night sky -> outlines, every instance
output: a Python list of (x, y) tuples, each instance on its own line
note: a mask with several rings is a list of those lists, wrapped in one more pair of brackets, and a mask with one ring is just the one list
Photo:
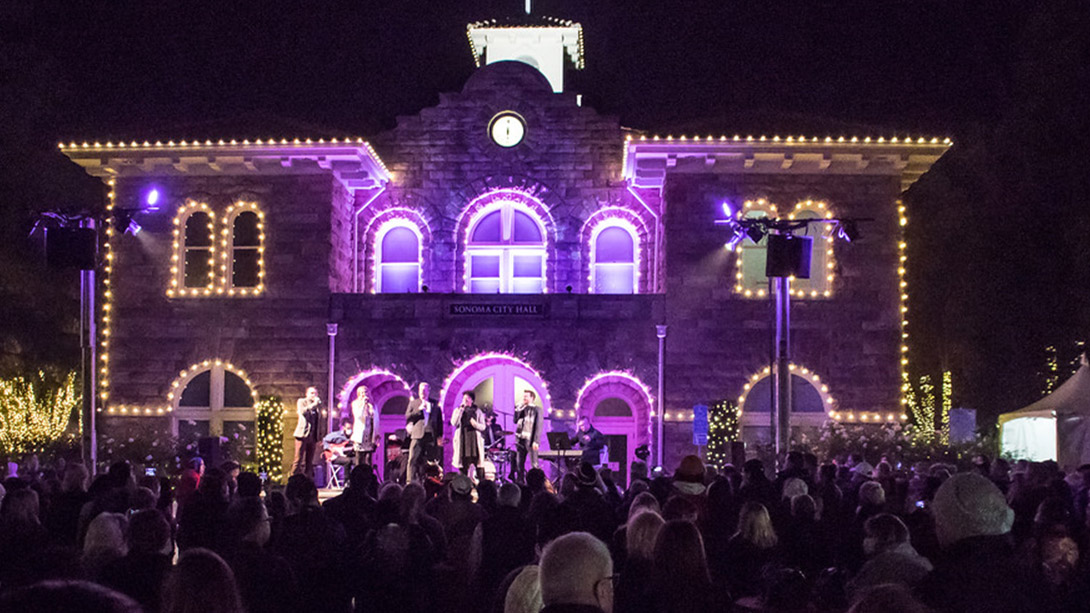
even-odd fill
[[(624, 126), (665, 134), (920, 135), (950, 137), (958, 144), (910, 194), (913, 369), (936, 374), (946, 367), (955, 372), (956, 402), (994, 415), (1039, 396), (1042, 351), (1047, 344), (1069, 345), (1090, 330), (1090, 219), (1086, 164), (1069, 155), (1090, 143), (1086, 109), (1090, 108), (1090, 11), (1084, 2), (827, 1), (787, 2), (610, 2), (537, 0), (533, 13), (580, 21), (585, 31), (587, 69), (567, 72), (566, 90), (584, 94), (584, 104), (619, 117)], [(23, 245), (37, 209), (100, 207), (102, 188), (56, 151), (58, 140), (370, 136), (395, 124), (396, 118), (438, 103), (439, 92), (458, 91), (474, 67), (464, 27), (469, 21), (520, 14), (522, 1), (368, 2), (319, 3), (231, 2), (6, 2), (0, 9), (0, 234), (0, 371), (35, 362), (71, 363), (62, 279), (40, 273)], [(25, 332), (28, 317), (40, 334)]]

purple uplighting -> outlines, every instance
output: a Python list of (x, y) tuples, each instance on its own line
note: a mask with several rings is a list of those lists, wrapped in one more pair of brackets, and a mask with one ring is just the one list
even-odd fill
[(159, 205), (161, 198), (160, 190), (156, 187), (153, 187), (147, 191), (144, 198), (145, 210), (152, 211), (159, 210)]

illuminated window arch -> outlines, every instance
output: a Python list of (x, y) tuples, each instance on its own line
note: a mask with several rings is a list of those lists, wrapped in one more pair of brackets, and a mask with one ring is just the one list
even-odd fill
[[(767, 295), (768, 280), (765, 274), (765, 270), (767, 255), (767, 236), (763, 236), (760, 241), (755, 243), (749, 238), (744, 238), (737, 248), (735, 292), (748, 297), (762, 297)], [(743, 207), (737, 214), (738, 218), (760, 218), (777, 216), (777, 209), (775, 205), (765, 199), (746, 200)]]
[(257, 394), (244, 372), (221, 360), (206, 360), (182, 372), (180, 377), (173, 382), (168, 397), (173, 415), (173, 430), (183, 441), (208, 436), (220, 436), (246, 438), (252, 442)]
[(544, 293), (546, 289), (546, 272), (547, 242), (545, 225), (532, 209), (513, 199), (499, 199), (480, 211), (468, 226), (465, 248), (467, 288), (470, 293), (512, 293), (523, 294)]
[(256, 203), (240, 201), (228, 207), (224, 219), (224, 225), (221, 231), (221, 251), (223, 255), (220, 267), (221, 279), (218, 293), (246, 295), (260, 293), (264, 290), (265, 276), (264, 254), (265, 248), (265, 236), (264, 213), (257, 207)]
[(215, 213), (203, 202), (187, 201), (179, 210), (173, 221), (173, 239), (170, 287), (167, 291), (168, 296), (187, 296), (210, 295), (214, 290), (216, 281)]
[(375, 241), (375, 269), (374, 288), (377, 293), (415, 293), (420, 291), (422, 280), (422, 238), (419, 228), (412, 222), (402, 219), (387, 221), (378, 230)]
[[(828, 386), (818, 374), (805, 367), (790, 363), (792, 394), (792, 411), (789, 419), (793, 426), (800, 425), (819, 426), (836, 413), (837, 401), (830, 395)], [(743, 426), (767, 426), (769, 421), (771, 386), (774, 382), (769, 366), (752, 375), (743, 386), (742, 394), (738, 397), (738, 408)]]
[[(813, 248), (811, 256), (811, 279), (791, 279), (791, 294), (798, 298), (810, 298), (827, 297), (831, 295), (834, 272), (832, 224), (809, 224), (804, 234), (813, 238)], [(757, 244), (747, 237), (738, 246), (735, 291), (747, 297), (763, 297), (767, 295), (768, 279), (765, 275), (768, 237), (764, 236)], [(806, 200), (798, 203), (788, 215), (788, 219), (828, 219), (834, 216), (825, 202)], [(758, 218), (778, 216), (777, 206), (764, 199), (745, 201), (743, 209), (738, 213), (738, 218)]]
[[(834, 278), (833, 244), (832, 223), (813, 223), (808, 225), (805, 235), (813, 239), (810, 279), (793, 279), (791, 283), (792, 295), (801, 298), (830, 297)], [(806, 200), (796, 204), (795, 209), (788, 215), (788, 219), (829, 219), (834, 216), (826, 203), (820, 201)]]
[(632, 294), (638, 292), (639, 258), (639, 238), (637, 229), (623, 219), (611, 219), (596, 226), (591, 237), (591, 289), (593, 293), (608, 294)]

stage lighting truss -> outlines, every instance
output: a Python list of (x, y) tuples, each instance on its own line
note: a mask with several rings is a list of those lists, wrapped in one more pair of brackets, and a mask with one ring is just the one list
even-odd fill
[(724, 209), (728, 218), (716, 220), (716, 225), (725, 225), (732, 234), (725, 245), (728, 250), (735, 251), (747, 237), (756, 245), (768, 234), (784, 234), (793, 235), (796, 231), (808, 228), (810, 224), (833, 224), (832, 236), (842, 239), (849, 243), (860, 239), (859, 223), (873, 221), (873, 218), (830, 218), (794, 219), (759, 217), (755, 218), (736, 218), (725, 205)]

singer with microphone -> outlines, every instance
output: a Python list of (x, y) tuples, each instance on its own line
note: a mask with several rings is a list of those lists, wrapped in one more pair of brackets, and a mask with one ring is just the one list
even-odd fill
[(291, 474), (304, 474), (313, 479), (314, 456), (317, 444), (320, 414), (319, 407), (322, 402), (315, 387), (309, 387), (306, 391), (306, 396), (297, 400), (297, 411), (298, 421), (293, 434), (295, 441), (295, 456), (292, 466)]

